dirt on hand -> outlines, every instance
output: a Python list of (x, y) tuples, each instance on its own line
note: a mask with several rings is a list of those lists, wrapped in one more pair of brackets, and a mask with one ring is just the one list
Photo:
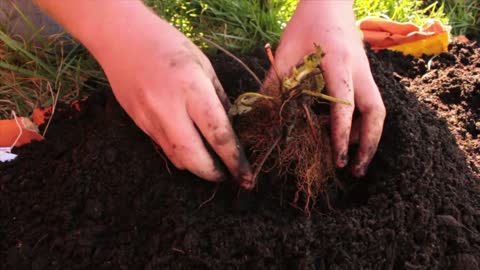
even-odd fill
[[(93, 96), (83, 104), (83, 110), (79, 112), (65, 108), (56, 112), (46, 139), (14, 150), (19, 156), (14, 162), (0, 164), (0, 269), (295, 269), (478, 269), (480, 262), (480, 208), (478, 170), (474, 167), (479, 131), (471, 129), (470, 120), (478, 121), (478, 89), (473, 74), (480, 62), (479, 49), (476, 45), (456, 45), (447, 53), (432, 60), (429, 71), (427, 62), (392, 53), (369, 54), (371, 68), (384, 99), (387, 115), (383, 136), (377, 153), (366, 176), (361, 179), (354, 179), (347, 168), (336, 173), (335, 181), (328, 185), (325, 196), (319, 196), (317, 206), (309, 218), (292, 204), (296, 188), (292, 178), (264, 177), (253, 192), (240, 194), (231, 180), (217, 186), (173, 168), (150, 139), (139, 130), (122, 110), (109, 92)], [(237, 96), (240, 90), (254, 89), (255, 84), (245, 72), (226, 56), (220, 55), (212, 60), (225, 89), (233, 96)], [(267, 68), (267, 60), (256, 57), (243, 57), (258, 73)]]

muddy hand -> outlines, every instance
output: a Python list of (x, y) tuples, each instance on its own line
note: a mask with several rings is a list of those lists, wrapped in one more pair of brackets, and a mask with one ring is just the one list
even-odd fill
[(227, 175), (222, 170), (222, 166), (212, 158), (205, 145), (202, 136), (217, 154), (234, 177), (246, 188), (250, 188), (251, 172), (248, 163), (231, 126), (226, 113), (229, 102), (210, 62), (197, 47), (173, 27), (155, 17), (158, 22), (155, 27), (161, 30), (150, 33), (149, 37), (135, 37), (135, 44), (125, 44), (127, 48), (119, 48), (119, 52), (136, 52), (131, 56), (127, 56), (128, 63), (122, 67), (114, 55), (105, 62), (105, 68), (118, 100), (141, 129), (160, 145), (170, 160), (180, 169), (186, 169), (204, 179), (217, 182), (224, 180)]
[[(385, 108), (381, 96), (372, 76), (368, 62), (359, 33), (355, 27), (355, 20), (352, 8), (352, 1), (313, 1), (301, 0), (294, 15), (285, 30), (276, 53), (276, 66), (281, 74), (289, 75), (292, 66), (299, 64), (303, 56), (314, 51), (314, 43), (320, 45), (325, 52), (325, 56), (322, 62), (322, 69), (325, 76), (328, 92), (332, 96), (348, 101), (355, 106), (349, 106), (336, 103), (331, 103), (331, 127), (336, 165), (341, 168), (346, 166), (349, 161), (348, 154), (349, 143), (359, 143), (359, 149), (353, 161), (353, 174), (359, 177), (364, 175), (372, 158), (375, 153), (382, 133), (385, 116)], [(275, 83), (277, 77), (271, 69), (264, 85)], [(352, 121), (354, 109), (359, 111), (360, 117), (356, 119), (352, 130)]]
[(231, 126), (225, 110), (229, 105), (227, 98), (208, 59), (199, 49), (177, 30), (154, 14), (140, 1), (68, 1), (36, 0), (38, 4), (48, 12), (87, 46), (103, 67), (118, 101), (138, 126), (156, 142), (160, 145), (170, 160), (180, 169), (186, 169), (204, 179), (216, 182), (225, 180), (226, 174), (210, 154), (204, 143), (204, 139), (222, 160), (225, 166), (244, 188), (251, 189), (252, 172)]

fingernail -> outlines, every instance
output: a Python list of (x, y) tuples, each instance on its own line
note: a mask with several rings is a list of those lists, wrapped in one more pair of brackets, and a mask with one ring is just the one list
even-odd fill
[(255, 183), (252, 178), (252, 176), (250, 173), (249, 177), (242, 175), (236, 178), (236, 182), (239, 183), (240, 187), (241, 187), (247, 190), (251, 190), (255, 185)]
[(252, 189), (255, 185), (255, 179), (253, 179), (253, 174), (250, 165), (246, 156), (245, 153), (242, 148), (240, 148), (239, 153), (239, 157), (238, 161), (239, 171), (238, 175), (235, 178), (236, 182), (243, 188), (248, 190)]
[(354, 173), (353, 171), (354, 176), (359, 177), (363, 177), (366, 173), (366, 167), (364, 166), (359, 166), (354, 168)]
[(337, 161), (337, 166), (340, 168), (342, 168), (346, 166), (348, 162), (348, 154), (345, 152), (343, 152), (343, 153), (339, 155), (339, 157)]
[(248, 190), (252, 189), (255, 185), (255, 179), (253, 179), (253, 175), (250, 168), (248, 161), (246, 164), (245, 162), (243, 167), (241, 165), (239, 175), (235, 176), (235, 180), (239, 185), (241, 187)]

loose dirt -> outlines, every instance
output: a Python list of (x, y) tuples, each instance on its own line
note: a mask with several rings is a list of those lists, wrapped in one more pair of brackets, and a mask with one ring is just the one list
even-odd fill
[[(296, 188), (291, 178), (280, 178), (270, 175), (262, 178), (257, 189), (251, 193), (239, 192), (230, 180), (218, 186), (201, 180), (188, 173), (175, 170), (154, 145), (131, 121), (108, 92), (93, 96), (83, 104), (81, 113), (68, 108), (56, 113), (46, 140), (14, 150), (20, 155), (16, 161), (0, 165), (0, 268), (7, 269), (445, 269), (478, 269), (480, 265), (480, 194), (478, 178), (478, 127), (470, 124), (478, 120), (480, 48), (475, 45), (454, 45), (449, 53), (436, 57), (429, 66), (427, 59), (417, 60), (388, 52), (370, 55), (371, 68), (384, 99), (388, 114), (381, 143), (367, 175), (361, 179), (351, 178), (348, 168), (337, 172), (337, 181), (330, 185), (309, 218), (291, 203)], [(241, 68), (221, 54), (213, 60), (220, 79), (232, 96), (243, 90), (254, 90), (256, 86)], [(267, 63), (263, 58), (244, 58), (260, 74)]]
[(480, 60), (480, 51), (473, 46), (458, 44), (450, 49), (450, 53), (442, 54), (436, 57), (425, 57), (419, 60), (385, 51), (381, 53), (380, 58), (390, 60), (389, 64), (394, 66), (394, 77), (428, 107), (436, 112), (438, 116), (446, 120), (452, 133), (455, 137), (460, 148), (467, 154), (469, 165), (475, 173), (480, 174)]

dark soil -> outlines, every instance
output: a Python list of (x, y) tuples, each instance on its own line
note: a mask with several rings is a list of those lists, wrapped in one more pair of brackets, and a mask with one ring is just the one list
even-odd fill
[[(263, 177), (257, 190), (249, 194), (239, 193), (230, 180), (219, 186), (202, 181), (188, 173), (176, 171), (170, 166), (171, 176), (164, 158), (154, 145), (129, 119), (110, 94), (96, 95), (85, 102), (81, 113), (70, 110), (56, 113), (47, 139), (15, 150), (20, 156), (16, 161), (0, 165), (0, 268), (7, 269), (445, 269), (478, 269), (480, 265), (480, 197), (475, 157), (478, 153), (478, 130), (471, 127), (471, 121), (478, 121), (478, 74), (474, 74), (480, 62), (480, 49), (472, 45), (454, 45), (450, 53), (436, 58), (428, 71), (424, 61), (385, 52), (370, 56), (371, 66), (388, 111), (383, 137), (377, 154), (366, 177), (354, 180), (348, 170), (338, 171), (338, 184), (332, 184), (327, 191), (332, 208), (325, 207), (326, 197), (321, 198), (310, 218), (291, 204), (295, 187), (292, 180), (275, 177)], [(257, 88), (243, 70), (223, 55), (213, 60), (219, 77), (230, 93)], [(265, 65), (265, 60), (254, 58), (247, 63), (261, 70), (254, 62)]]
[(467, 159), (472, 170), (480, 176), (480, 60), (480, 50), (466, 44), (457, 44), (451, 48), (449, 53), (445, 53), (435, 57), (425, 57), (419, 60), (405, 57), (401, 55), (385, 51), (381, 53), (381, 59), (392, 59), (388, 64), (394, 66), (395, 71), (394, 76), (401, 83), (421, 101), (437, 113), (437, 115), (446, 120), (451, 131), (455, 136), (460, 148), (467, 154)]

